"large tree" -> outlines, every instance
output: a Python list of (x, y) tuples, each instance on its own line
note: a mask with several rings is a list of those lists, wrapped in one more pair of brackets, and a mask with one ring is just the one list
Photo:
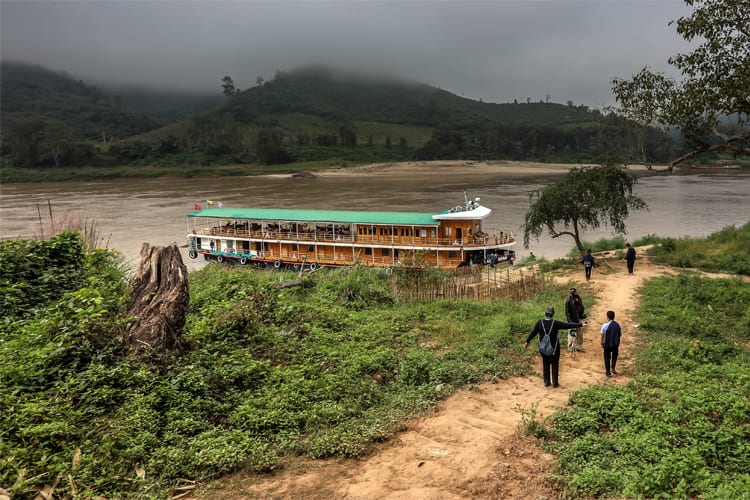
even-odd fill
[(748, 123), (750, 108), (750, 0), (685, 0), (686, 4), (694, 7), (692, 14), (676, 21), (677, 33), (690, 42), (697, 41), (699, 45), (690, 53), (673, 56), (667, 61), (681, 72), (682, 78), (679, 82), (645, 68), (628, 80), (617, 78), (612, 80), (613, 91), (621, 107), (619, 112), (643, 125), (678, 126), (689, 148), (689, 152), (671, 161), (671, 167), (706, 152), (727, 152), (736, 156), (741, 155), (750, 156), (750, 130)]
[(565, 177), (555, 183), (531, 192), (530, 197), (531, 205), (525, 216), (524, 229), (524, 246), (528, 248), (531, 237), (538, 239), (546, 230), (552, 238), (567, 236), (572, 237), (578, 250), (583, 254), (584, 248), (581, 239), (581, 232), (609, 225), (616, 234), (626, 234), (625, 221), (631, 210), (641, 210), (649, 208), (644, 201), (633, 194), (633, 188), (638, 179), (624, 167), (613, 165), (572, 168)]

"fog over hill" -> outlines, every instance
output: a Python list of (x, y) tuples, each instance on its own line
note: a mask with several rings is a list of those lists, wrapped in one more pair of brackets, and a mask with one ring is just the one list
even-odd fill
[(687, 48), (668, 23), (689, 12), (682, 0), (633, 0), (586, 2), (463, 1), (459, 2), (426, 1), (422, 2), (369, 1), (343, 2), (293, 1), (265, 2), (101, 2), (9, 1), (0, 4), (2, 58), (28, 61), (66, 72), (92, 83), (138, 84), (156, 88), (220, 93), (221, 77), (231, 75), (240, 90), (254, 86), (258, 77), (271, 80), (278, 70), (287, 71), (312, 63), (417, 80), (475, 100), (499, 102), (551, 100), (600, 107), (613, 102), (609, 81), (613, 76), (628, 77), (646, 65), (669, 73), (668, 57)]

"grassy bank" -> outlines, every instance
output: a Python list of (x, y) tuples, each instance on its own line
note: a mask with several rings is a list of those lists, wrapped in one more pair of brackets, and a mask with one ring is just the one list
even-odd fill
[[(290, 457), (358, 457), (400, 428), (409, 417), (428, 412), (455, 388), (529, 372), (535, 352), (523, 350), (521, 342), (545, 305), (559, 302), (566, 292), (550, 283), (538, 297), (522, 303), (450, 301), (421, 304), (399, 303), (389, 276), (361, 267), (314, 274), (301, 286), (279, 289), (279, 279), (294, 280), (296, 276), (211, 265), (190, 274), (191, 302), (184, 337), (186, 351), (157, 359), (128, 355), (120, 340), (128, 320), (122, 313), (128, 301), (127, 277), (117, 255), (101, 251), (88, 252), (77, 235), (65, 234), (46, 242), (3, 241), (0, 251), (0, 487), (19, 497), (32, 497), (45, 487), (55, 486), (54, 495), (121, 498), (164, 498), (185, 479), (204, 481), (235, 470), (275, 471)], [(713, 280), (688, 274), (650, 281), (645, 287), (639, 319), (642, 338), (629, 386), (596, 386), (572, 394), (570, 408), (555, 414), (550, 426), (530, 425), (559, 454), (557, 482), (561, 493), (569, 497), (680, 497), (739, 498), (750, 489), (750, 354), (750, 284), (732, 279)]]
[[(520, 341), (548, 301), (557, 301), (564, 293), (551, 287), (537, 299), (521, 304), (441, 301), (423, 305), (398, 303), (392, 293), (390, 276), (370, 270), (355, 268), (315, 274), (305, 286), (278, 290), (279, 274), (211, 265), (190, 275), (191, 309), (185, 333), (186, 353), (152, 361), (127, 355), (119, 341), (126, 319), (121, 312), (128, 299), (127, 287), (115, 257), (106, 253), (87, 254), (76, 240), (66, 236), (47, 242), (1, 242), (3, 301), (0, 335), (0, 486), (23, 497), (56, 483), (55, 495), (101, 495), (115, 498), (162, 497), (183, 478), (202, 481), (238, 469), (269, 471), (278, 468), (289, 455), (357, 457), (401, 427), (407, 418), (430, 410), (457, 387), (527, 372), (533, 354), (522, 350)], [(63, 274), (71, 277), (52, 287), (53, 279)], [(35, 265), (40, 258), (49, 265)]]

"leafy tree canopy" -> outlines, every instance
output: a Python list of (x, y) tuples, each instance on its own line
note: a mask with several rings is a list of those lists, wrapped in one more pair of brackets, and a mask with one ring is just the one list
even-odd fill
[[(750, 107), (750, 3), (746, 0), (685, 0), (686, 4), (695, 8), (690, 16), (680, 18), (676, 23), (678, 34), (691, 43), (695, 40), (700, 42), (692, 52), (673, 56), (667, 61), (681, 72), (683, 79), (679, 82), (645, 68), (628, 80), (618, 78), (612, 79), (612, 88), (624, 115), (645, 125), (678, 126), (691, 150), (672, 162), (673, 166), (703, 153), (717, 151), (750, 156), (750, 129), (748, 123)], [(734, 123), (728, 127), (727, 119)]]
[(531, 205), (525, 216), (524, 228), (524, 246), (528, 248), (531, 237), (538, 239), (546, 229), (553, 239), (564, 235), (572, 237), (579, 251), (585, 252), (580, 238), (581, 232), (608, 225), (618, 234), (626, 234), (625, 220), (631, 210), (647, 209), (647, 205), (643, 200), (632, 193), (637, 178), (624, 167), (611, 165), (573, 168), (561, 181), (533, 191), (530, 195)]

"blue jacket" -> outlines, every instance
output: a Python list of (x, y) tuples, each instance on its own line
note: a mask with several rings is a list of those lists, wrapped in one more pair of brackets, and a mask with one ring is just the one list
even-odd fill
[(616, 321), (613, 320), (606, 324), (602, 327), (603, 338), (602, 341), (604, 348), (615, 348), (619, 347), (620, 343), (621, 333), (621, 327)]

